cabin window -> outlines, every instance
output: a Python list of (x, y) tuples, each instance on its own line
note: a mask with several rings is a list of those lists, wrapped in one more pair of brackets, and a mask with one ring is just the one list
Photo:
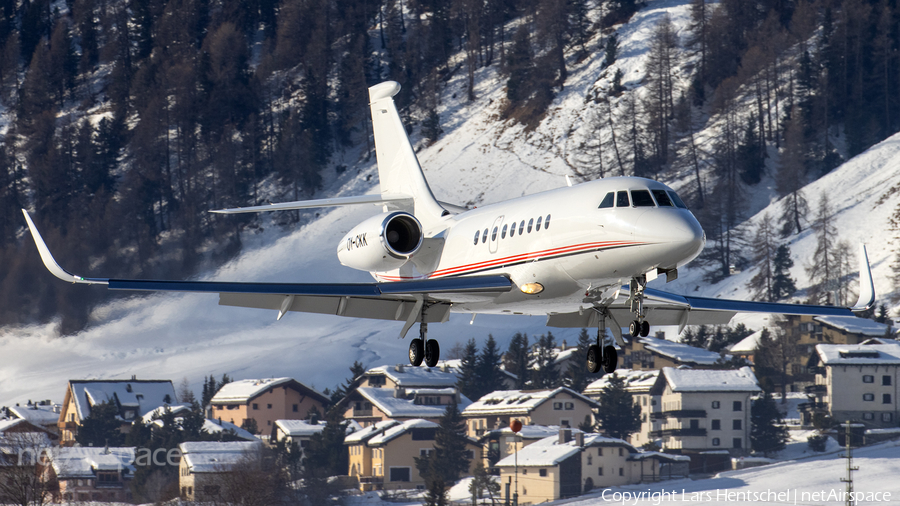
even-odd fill
[(651, 196), (649, 191), (645, 190), (632, 190), (631, 193), (632, 200), (634, 207), (655, 207), (655, 204)]
[(616, 198), (616, 207), (630, 207), (630, 203), (627, 191), (618, 191)]
[(549, 214), (545, 217), (544, 228), (545, 230), (549, 228), (550, 219), (551, 215)]
[(684, 209), (688, 209), (686, 205), (674, 191), (667, 191), (667, 193), (676, 207)]
[(498, 231), (498, 227), (494, 227), (492, 231), (491, 238), (492, 241), (495, 241), (497, 238)]
[(535, 230), (537, 231), (541, 231), (542, 217), (538, 217), (536, 224)]
[(508, 225), (504, 224), (501, 233), (501, 239), (505, 239), (507, 235)]
[(479, 241), (480, 235), (480, 231), (476, 231), (475, 233), (474, 240), (474, 245), (477, 245)]
[(519, 227), (518, 231), (519, 235), (522, 235), (524, 231), (525, 226), (525, 222), (526, 221), (522, 220), (519, 225)]
[(534, 220), (533, 218), (528, 221), (527, 230), (528, 233), (531, 233), (534, 222)]
[(615, 196), (615, 192), (608, 192), (603, 199), (598, 207), (599, 208), (610, 208), (614, 207)]
[(659, 207), (675, 207), (665, 190), (651, 190), (651, 191)]
[(488, 234), (489, 232), (487, 228), (483, 230), (482, 241), (482, 243), (485, 243), (487, 240)]
[(513, 237), (515, 235), (516, 229), (516, 224), (514, 221), (511, 226), (509, 231), (510, 237)]

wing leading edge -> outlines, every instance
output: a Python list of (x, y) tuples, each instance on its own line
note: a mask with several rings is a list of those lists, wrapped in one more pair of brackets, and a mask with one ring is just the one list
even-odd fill
[(53, 275), (65, 281), (78, 284), (102, 284), (113, 290), (219, 293), (221, 305), (278, 310), (278, 320), (288, 311), (297, 311), (365, 318), (413, 322), (417, 321), (436, 322), (444, 321), (449, 317), (450, 301), (445, 299), (448, 295), (464, 293), (499, 293), (511, 290), (513, 285), (509, 278), (502, 276), (476, 276), (433, 279), (388, 283), (284, 283), (196, 281), (142, 280), (106, 278), (88, 278), (73, 274), (62, 268), (53, 257), (28, 213), (22, 210), (44, 264)]

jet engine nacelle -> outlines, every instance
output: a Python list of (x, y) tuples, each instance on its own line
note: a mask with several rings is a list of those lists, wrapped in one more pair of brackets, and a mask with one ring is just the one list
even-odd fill
[(421, 223), (411, 214), (398, 211), (378, 215), (368, 219), (356, 226), (342, 239), (337, 249), (338, 260), (344, 265), (356, 269), (373, 272), (383, 272), (399, 268), (408, 261), (410, 257), (416, 253), (422, 245), (424, 236)]

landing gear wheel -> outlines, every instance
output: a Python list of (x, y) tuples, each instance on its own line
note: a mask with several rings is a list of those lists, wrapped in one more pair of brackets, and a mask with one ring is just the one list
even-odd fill
[(632, 337), (636, 337), (640, 336), (642, 324), (636, 320), (634, 320), (630, 323), (629, 327), (629, 331)]
[(428, 367), (435, 367), (439, 360), (440, 352), (440, 348), (437, 340), (432, 339), (428, 339), (425, 344), (425, 362)]
[[(602, 362), (603, 368), (606, 373), (612, 373), (616, 370), (617, 362), (617, 354), (616, 349), (612, 346), (606, 346), (603, 351), (604, 351)], [(599, 346), (598, 349), (599, 352)]]
[(640, 336), (642, 337), (646, 337), (648, 336), (650, 331), (650, 326), (649, 324), (646, 320), (640, 323)]
[(601, 368), (601, 350), (599, 346), (595, 344), (589, 346), (586, 359), (586, 363), (588, 371), (592, 374), (597, 373)]
[(424, 356), (424, 347), (422, 339), (414, 338), (410, 344), (409, 349), (409, 361), (412, 366), (418, 366), (422, 363)]

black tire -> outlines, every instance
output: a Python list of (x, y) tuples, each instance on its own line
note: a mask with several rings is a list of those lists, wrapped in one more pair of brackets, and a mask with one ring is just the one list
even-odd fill
[(617, 353), (616, 349), (612, 346), (606, 346), (604, 349), (603, 364), (603, 368), (606, 373), (612, 373), (616, 370), (617, 364)]
[(586, 358), (586, 366), (589, 373), (595, 374), (601, 370), (601, 352), (600, 348), (597, 344), (593, 344), (589, 346)]
[(648, 336), (650, 331), (650, 327), (649, 322), (645, 321), (643, 321), (640, 326), (640, 336), (642, 337), (646, 337)]
[(641, 327), (640, 322), (636, 321), (638, 320), (634, 320), (630, 323), (629, 328), (629, 330), (632, 337), (638, 337), (640, 334)]
[(425, 344), (425, 362), (428, 367), (435, 367), (439, 361), (440, 353), (440, 349), (438, 341), (432, 339), (428, 339)]
[(414, 338), (411, 342), (409, 349), (409, 361), (412, 366), (418, 366), (422, 363), (424, 356), (424, 347), (422, 339)]

